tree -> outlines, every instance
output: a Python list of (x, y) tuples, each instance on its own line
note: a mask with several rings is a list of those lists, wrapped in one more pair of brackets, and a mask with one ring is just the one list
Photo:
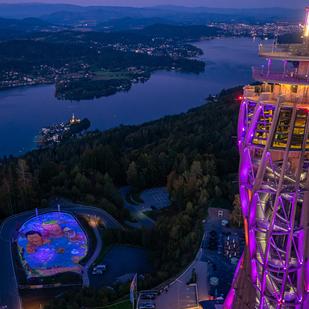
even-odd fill
[(134, 187), (138, 187), (139, 183), (139, 176), (136, 163), (133, 161), (132, 161), (129, 166), (127, 173), (126, 171), (127, 177), (127, 183), (132, 186)]
[(221, 189), (217, 186), (215, 188), (215, 194), (217, 197), (221, 197), (222, 193)]
[(191, 176), (195, 176), (195, 177), (200, 179), (201, 178), (203, 177), (203, 172), (202, 168), (201, 163), (200, 161), (194, 161), (191, 166), (190, 171)]
[(29, 168), (26, 164), (26, 161), (23, 159), (19, 159), (18, 164), (17, 170), (21, 181), (22, 181), (24, 187), (25, 199), (25, 211), (28, 210), (28, 200), (27, 191), (26, 182), (28, 182), (29, 172)]
[(84, 176), (86, 175), (83, 175), (80, 182), (79, 188), (81, 192), (85, 193), (89, 193), (92, 189), (92, 185), (90, 181)]
[(233, 203), (233, 210), (230, 216), (231, 221), (232, 220), (234, 224), (238, 224), (239, 227), (243, 226), (243, 214), (241, 205), (240, 200), (240, 195), (238, 194), (236, 194)]
[(9, 213), (11, 216), (13, 213), (13, 209), (11, 201), (10, 186), (8, 180), (4, 177), (2, 181), (3, 183), (2, 189), (6, 198), (8, 207)]

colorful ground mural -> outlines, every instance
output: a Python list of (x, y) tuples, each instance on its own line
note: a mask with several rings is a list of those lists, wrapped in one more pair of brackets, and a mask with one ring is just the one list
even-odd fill
[(87, 239), (79, 225), (75, 220), (72, 215), (66, 213), (54, 212), (37, 216), (25, 222), (19, 230), (18, 243), (18, 251), (23, 266), (28, 277), (40, 277), (49, 276), (68, 271), (72, 272), (81, 273), (81, 268), (78, 263), (87, 253)]

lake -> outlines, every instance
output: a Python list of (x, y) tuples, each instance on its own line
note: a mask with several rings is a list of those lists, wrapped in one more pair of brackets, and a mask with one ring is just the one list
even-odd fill
[(204, 55), (198, 58), (206, 62), (205, 72), (199, 74), (170, 71), (160, 71), (154, 72), (149, 80), (145, 83), (134, 84), (128, 92), (119, 92), (112, 96), (92, 100), (76, 101), (60, 101), (53, 97), (55, 90), (54, 85), (46, 85), (30, 86), (2, 91), (0, 93), (0, 129), (2, 133), (0, 137), (0, 157), (11, 155), (18, 156), (30, 150), (36, 149), (35, 137), (42, 127), (68, 121), (74, 112), (76, 118), (88, 118), (91, 123), (90, 131), (95, 129), (104, 130), (123, 124), (126, 125), (139, 124), (169, 115), (181, 113), (205, 103), (204, 98), (211, 94), (219, 93), (223, 88), (227, 89), (235, 86), (253, 83), (251, 67), (255, 65), (266, 64), (266, 61), (258, 58), (258, 45), (262, 43), (270, 44), (273, 42), (266, 42), (259, 39), (240, 38), (238, 39), (219, 39), (192, 43), (204, 51)]

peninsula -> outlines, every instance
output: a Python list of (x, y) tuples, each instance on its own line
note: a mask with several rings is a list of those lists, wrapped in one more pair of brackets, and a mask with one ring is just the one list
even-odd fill
[(72, 118), (68, 123), (64, 123), (53, 125), (43, 127), (38, 136), (36, 136), (37, 141), (34, 141), (38, 143), (38, 148), (45, 148), (45, 147), (59, 144), (69, 139), (76, 138), (78, 133), (80, 133), (84, 130), (87, 130), (90, 126), (90, 121), (86, 118), (82, 120), (80, 119), (76, 119), (73, 112)]

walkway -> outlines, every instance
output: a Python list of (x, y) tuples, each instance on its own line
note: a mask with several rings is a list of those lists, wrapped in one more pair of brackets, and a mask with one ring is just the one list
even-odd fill
[(93, 228), (95, 235), (97, 239), (97, 246), (92, 256), (83, 268), (83, 286), (89, 287), (90, 284), (89, 279), (89, 273), (91, 265), (92, 265), (99, 255), (102, 249), (103, 244), (101, 236), (96, 223), (96, 216), (92, 216), (94, 215), (90, 216), (91, 224)]
[[(131, 186), (127, 186), (122, 188), (118, 191), (121, 193), (122, 199), (123, 197), (125, 207), (128, 208), (131, 214), (138, 222), (141, 226), (139, 226), (152, 227), (155, 223), (156, 222), (141, 212), (146, 211), (145, 206), (144, 204), (132, 205), (128, 203), (125, 199), (126, 195), (129, 191), (135, 189)], [(149, 209), (151, 210), (150, 206)]]
[[(155, 223), (155, 221), (148, 217), (142, 212), (154, 210), (151, 208), (154, 207), (157, 209), (160, 209), (170, 205), (171, 203), (169, 199), (169, 195), (166, 190), (166, 187), (163, 187), (148, 189), (141, 192), (140, 197), (145, 203), (138, 203), (134, 201), (137, 205), (131, 205), (125, 200), (126, 194), (130, 191), (134, 189), (132, 186), (126, 186), (119, 190), (124, 201), (125, 207), (129, 209), (132, 216), (142, 225), (146, 227), (152, 227)], [(128, 224), (131, 225), (133, 224)]]

